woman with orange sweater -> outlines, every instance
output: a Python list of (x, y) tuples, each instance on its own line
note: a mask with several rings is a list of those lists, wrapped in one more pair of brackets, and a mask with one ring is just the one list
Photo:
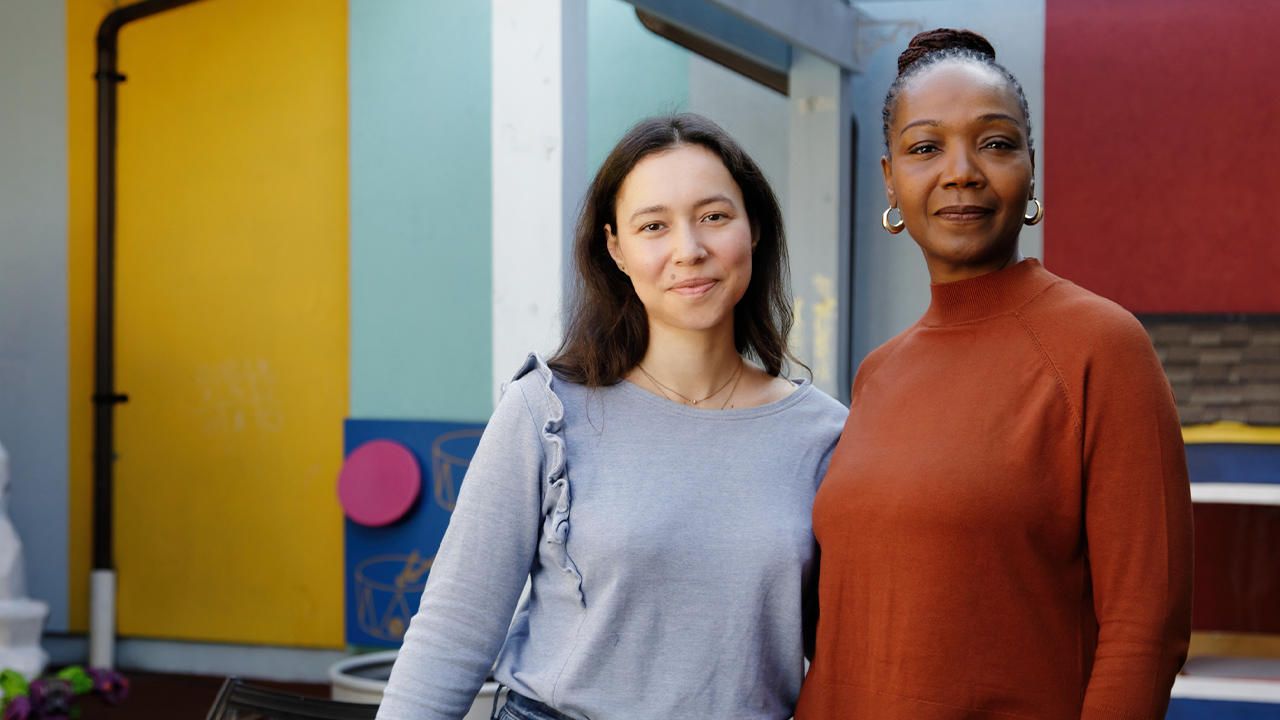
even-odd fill
[(883, 176), (890, 206), (902, 219), (883, 223), (891, 234), (906, 229), (922, 250), (932, 279), (930, 308), (916, 324), (869, 355), (858, 370), (847, 424), (816, 498), (813, 519), (821, 554), (816, 652), (796, 713), (797, 720), (855, 717), (859, 720), (992, 718), (1160, 720), (1189, 640), (1192, 551), (1191, 507), (1184, 449), (1171, 392), (1146, 333), (1128, 311), (1050, 273), (1017, 250), (1020, 227), (1039, 222), (1044, 210), (1035, 196), (1029, 110), (1021, 89), (983, 37), (967, 31), (938, 30), (918, 35), (899, 59), (899, 74), (885, 99)]

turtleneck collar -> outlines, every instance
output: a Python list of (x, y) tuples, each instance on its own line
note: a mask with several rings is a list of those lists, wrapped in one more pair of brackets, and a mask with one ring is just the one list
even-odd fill
[(921, 320), (922, 324), (935, 327), (971, 322), (1012, 312), (1023, 306), (1059, 279), (1044, 269), (1038, 258), (1028, 258), (1014, 265), (985, 275), (949, 283), (931, 284), (931, 304)]

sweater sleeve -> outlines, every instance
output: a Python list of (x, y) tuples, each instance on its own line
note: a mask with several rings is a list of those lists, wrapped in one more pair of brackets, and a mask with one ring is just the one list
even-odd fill
[(504, 394), (483, 435), (458, 494), (455, 510), (432, 566), (418, 612), (412, 620), (392, 672), (377, 717), (381, 720), (440, 720), (462, 718), (470, 708), (504, 642), (517, 603), (534, 559), (540, 523), (541, 469), (544, 451), (520, 383), (513, 381)]
[(1145, 332), (1132, 316), (1117, 314), (1084, 324), (1099, 332), (1083, 375), (1083, 471), (1086, 542), (1098, 629), (1095, 658), (1084, 701), (1083, 720), (1161, 720), (1165, 715), (1174, 678), (1185, 660), (1190, 630), (1192, 562), (1192, 517), (1188, 475), (1180, 426), (1169, 385)]

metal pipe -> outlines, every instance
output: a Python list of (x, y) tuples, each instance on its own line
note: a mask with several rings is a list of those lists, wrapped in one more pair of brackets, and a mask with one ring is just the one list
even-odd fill
[[(847, 219), (845, 224), (848, 229), (847, 241), (842, 242), (840, 250), (840, 285), (843, 298), (841, 325), (839, 336), (839, 356), (838, 361), (839, 379), (837, 399), (846, 404), (851, 404), (853, 383), (859, 364), (855, 348), (856, 273), (857, 227), (857, 178), (859, 137), (857, 120), (850, 107), (846, 120), (849, 127), (847, 165), (841, 168), (842, 178), (847, 176), (847, 190), (844, 197), (847, 207)], [(842, 78), (842, 83), (848, 82), (848, 78)]]
[[(193, 0), (145, 0), (116, 10), (104, 17), (97, 35), (97, 182), (95, 338), (93, 468), (93, 559), (90, 655), (96, 666), (110, 667), (114, 654), (115, 586), (112, 525), (113, 515), (114, 405), (127, 401), (127, 395), (116, 392), (114, 359), (115, 301), (115, 227), (116, 223), (117, 87), (126, 78), (118, 72), (118, 39), (121, 28), (128, 23), (197, 1)], [(109, 618), (110, 628), (104, 627)]]

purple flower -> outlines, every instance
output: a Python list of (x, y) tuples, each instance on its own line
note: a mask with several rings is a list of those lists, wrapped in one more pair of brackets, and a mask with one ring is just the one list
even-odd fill
[(10, 699), (4, 711), (2, 720), (27, 720), (31, 713), (32, 708), (30, 699), (26, 696), (17, 696)]
[(107, 705), (116, 706), (128, 696), (130, 688), (129, 680), (123, 675), (113, 670), (96, 668), (91, 668), (87, 671), (93, 682), (93, 690)]
[(37, 716), (49, 720), (70, 715), (74, 703), (75, 695), (71, 683), (65, 680), (54, 678), (39, 678), (31, 683), (30, 690), (30, 697), (32, 709)]

